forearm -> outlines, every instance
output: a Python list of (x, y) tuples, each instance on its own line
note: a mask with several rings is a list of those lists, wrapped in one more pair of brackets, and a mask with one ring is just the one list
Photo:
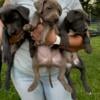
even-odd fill
[(83, 48), (83, 40), (81, 36), (69, 36), (65, 35), (63, 36), (59, 37), (61, 36), (56, 36), (56, 40), (54, 44), (55, 44), (59, 45), (60, 48), (64, 50), (67, 50), (73, 52), (73, 51), (77, 51)]

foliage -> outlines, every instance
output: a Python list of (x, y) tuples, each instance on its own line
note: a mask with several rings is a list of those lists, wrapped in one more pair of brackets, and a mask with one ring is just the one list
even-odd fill
[(80, 0), (82, 4), (84, 10), (92, 15), (93, 17), (100, 18), (100, 0), (95, 0), (97, 1), (92, 4), (89, 2), (92, 0)]
[(5, 0), (0, 0), (0, 7), (1, 7), (4, 1)]

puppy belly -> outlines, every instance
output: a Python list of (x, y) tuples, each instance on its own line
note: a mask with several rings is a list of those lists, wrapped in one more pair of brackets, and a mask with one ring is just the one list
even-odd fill
[(39, 64), (44, 65), (45, 65), (50, 62), (52, 58), (51, 53), (51, 51), (49, 47), (45, 46), (39, 46), (38, 48), (37, 55), (37, 59)]
[(62, 61), (63, 58), (59, 51), (60, 50), (51, 50), (49, 47), (45, 46), (39, 46), (38, 49), (37, 57), (38, 61), (39, 64), (42, 65), (46, 65), (50, 64), (52, 66), (57, 65), (55, 66), (60, 66), (61, 65), (63, 60)]
[(56, 65), (56, 67), (61, 67), (62, 63), (63, 65), (64, 59), (59, 51), (60, 50), (53, 50), (52, 53), (52, 64)]

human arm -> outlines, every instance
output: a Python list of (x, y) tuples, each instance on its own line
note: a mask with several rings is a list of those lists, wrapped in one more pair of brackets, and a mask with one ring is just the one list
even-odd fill
[[(66, 35), (65, 38), (66, 36), (64, 43), (65, 41), (64, 45), (62, 42), (61, 44), (61, 40), (60, 36), (56, 35), (55, 31), (53, 29), (50, 34), (48, 36), (46, 40), (46, 45), (51, 45), (55, 44), (59, 45), (60, 48), (68, 51), (74, 52), (79, 50), (83, 48), (83, 40), (81, 36), (67, 36), (67, 34), (64, 35)], [(44, 28), (40, 23), (34, 31), (33, 31), (31, 35), (32, 35), (33, 39), (34, 40), (39, 41), (41, 32), (42, 32)], [(66, 45), (68, 46), (63, 46)]]

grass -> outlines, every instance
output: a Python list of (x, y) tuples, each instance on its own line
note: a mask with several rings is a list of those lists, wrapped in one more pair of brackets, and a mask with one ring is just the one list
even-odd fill
[(100, 31), (99, 25), (100, 27), (100, 22), (93, 22), (95, 23), (92, 22), (89, 27), (90, 30), (94, 30), (95, 32)]
[[(82, 86), (81, 82), (79, 78), (79, 72), (77, 70), (73, 70), (72, 75), (71, 73), (72, 80), (73, 78), (74, 85), (77, 91), (78, 99), (79, 100), (100, 100), (100, 85), (99, 87), (100, 83), (100, 38), (99, 36), (97, 37), (92, 38), (92, 41), (91, 41), (93, 48), (93, 53), (90, 55), (86, 54), (83, 50), (81, 51), (80, 52), (81, 57), (85, 63), (86, 69), (87, 78), (88, 82), (91, 87), (92, 91), (92, 94), (90, 95), (87, 94), (84, 90)], [(2, 88), (0, 91), (0, 100), (19, 100), (18, 94), (17, 93), (12, 84), (11, 87), (11, 88), (9, 92), (6, 91)], [(5, 77), (4, 73), (5, 75), (5, 65), (3, 69), (4, 71), (2, 73), (2, 82), (4, 82)]]

